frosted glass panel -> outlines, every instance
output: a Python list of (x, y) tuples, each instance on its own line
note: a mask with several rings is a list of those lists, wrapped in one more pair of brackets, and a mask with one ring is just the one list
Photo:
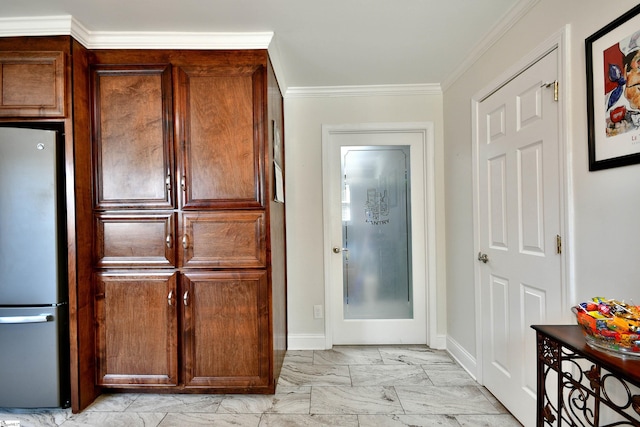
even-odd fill
[(344, 313), (344, 319), (413, 319), (411, 272), (409, 146), (355, 146), (342, 148), (342, 221)]

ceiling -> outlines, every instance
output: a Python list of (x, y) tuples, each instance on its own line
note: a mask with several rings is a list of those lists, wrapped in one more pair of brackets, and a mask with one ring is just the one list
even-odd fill
[(11, 21), (16, 18), (70, 15), (90, 32), (100, 32), (237, 33), (274, 33), (268, 48), (278, 62), (276, 70), (289, 88), (352, 86), (441, 84), (449, 80), (487, 44), (516, 19), (519, 13), (536, 0), (215, 0), (2, 0), (0, 20)]

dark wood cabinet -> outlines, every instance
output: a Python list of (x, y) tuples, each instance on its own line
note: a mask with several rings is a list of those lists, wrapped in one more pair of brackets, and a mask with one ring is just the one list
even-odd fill
[(268, 288), (266, 271), (229, 271), (185, 273), (182, 278), (183, 282), (184, 315), (183, 328), (184, 386), (190, 388), (217, 388), (223, 391), (238, 388), (247, 390), (258, 387), (268, 387), (270, 382), (269, 369), (269, 327)]
[(177, 139), (180, 146), (182, 201), (182, 209), (223, 208), (263, 208), (262, 186), (264, 139), (262, 93), (265, 87), (265, 67), (261, 64), (246, 66), (213, 65), (209, 66), (180, 66), (176, 68)]
[(65, 117), (65, 53), (61, 51), (0, 51), (0, 117)]
[(179, 258), (181, 266), (188, 268), (266, 268), (266, 245), (265, 214), (261, 211), (220, 211), (198, 212), (191, 211), (182, 213), (182, 225), (180, 233), (182, 241)]
[(178, 349), (177, 312), (178, 300), (176, 282), (176, 273), (168, 272), (101, 272), (96, 275), (95, 285), (96, 337), (98, 373), (97, 381), (99, 386), (136, 385), (176, 385), (178, 380)]
[(171, 69), (169, 65), (157, 66), (107, 66), (95, 66), (92, 70), (92, 128), (95, 208), (99, 210), (135, 208), (172, 209), (174, 205), (173, 190), (174, 184)]
[(156, 212), (152, 211), (142, 213), (126, 211), (118, 211), (114, 212), (96, 212), (95, 233), (95, 244), (96, 266), (101, 268), (144, 267), (167, 267), (172, 268), (176, 266), (176, 249), (175, 214), (171, 211)]
[[(281, 96), (272, 106), (266, 91), (278, 90), (269, 76), (270, 65), (265, 51), (212, 52), (140, 51), (94, 51), (91, 67), (91, 94), (95, 235), (94, 258), (96, 297), (98, 386), (125, 390), (165, 386), (167, 390), (187, 392), (232, 392), (273, 393), (287, 342), (274, 335), (286, 326), (284, 308), (284, 215), (281, 206), (272, 206), (273, 167), (264, 167), (273, 160), (273, 120), (281, 121)], [(151, 359), (150, 366), (141, 366), (138, 360)], [(123, 326), (128, 322), (138, 322), (131, 330)], [(136, 343), (152, 342), (148, 349)]]

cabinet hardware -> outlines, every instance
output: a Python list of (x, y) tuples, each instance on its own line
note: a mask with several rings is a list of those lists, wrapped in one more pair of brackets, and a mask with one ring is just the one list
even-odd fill
[(167, 174), (165, 182), (166, 184), (167, 191), (170, 192), (171, 190), (171, 174), (170, 169), (167, 169)]
[(188, 239), (186, 234), (184, 234), (182, 240), (182, 245), (185, 250), (189, 249), (188, 248)]
[(166, 238), (166, 243), (168, 249), (172, 248), (172, 235), (170, 234), (168, 234)]
[(169, 306), (173, 306), (173, 298), (174, 298), (173, 294), (173, 290), (170, 290), (170, 291), (167, 298), (168, 304)]
[(188, 290), (184, 292), (183, 299), (184, 306), (188, 306), (189, 298), (189, 292)]
[(182, 176), (181, 181), (181, 187), (182, 191), (185, 191), (186, 189), (186, 176)]

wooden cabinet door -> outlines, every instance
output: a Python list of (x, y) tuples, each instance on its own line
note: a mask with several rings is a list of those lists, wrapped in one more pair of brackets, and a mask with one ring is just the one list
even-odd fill
[(183, 277), (183, 355), (184, 371), (183, 378), (185, 387), (231, 388), (250, 387), (266, 387), (270, 385), (269, 374), (270, 364), (267, 273), (263, 270), (250, 271), (186, 273)]
[(95, 205), (96, 209), (141, 208), (168, 209), (173, 208), (174, 168), (173, 160), (172, 93), (170, 66), (119, 66), (97, 65), (92, 68), (92, 131), (95, 185)]
[(49, 51), (27, 51), (23, 52), (0, 52), (0, 117), (65, 117), (65, 56), (63, 52)]
[(98, 385), (104, 386), (171, 385), (176, 385), (178, 381), (178, 347), (176, 273), (116, 272), (112, 273), (98, 273), (96, 277), (95, 306)]
[(264, 67), (233, 67), (227, 66), (201, 67), (176, 67), (175, 72), (177, 107), (177, 138), (180, 149), (182, 196), (182, 209), (223, 208), (240, 208), (263, 207), (263, 201), (264, 138), (263, 105)]
[(182, 246), (179, 250), (179, 263), (181, 267), (192, 268), (266, 268), (266, 245), (265, 214), (261, 211), (222, 211), (194, 212), (188, 211), (182, 213), (182, 218), (180, 232)]
[(146, 267), (175, 267), (175, 214), (171, 212), (130, 213), (127, 211), (121, 212), (96, 213), (96, 237), (95, 241), (96, 265), (100, 268), (133, 267), (141, 268)]

